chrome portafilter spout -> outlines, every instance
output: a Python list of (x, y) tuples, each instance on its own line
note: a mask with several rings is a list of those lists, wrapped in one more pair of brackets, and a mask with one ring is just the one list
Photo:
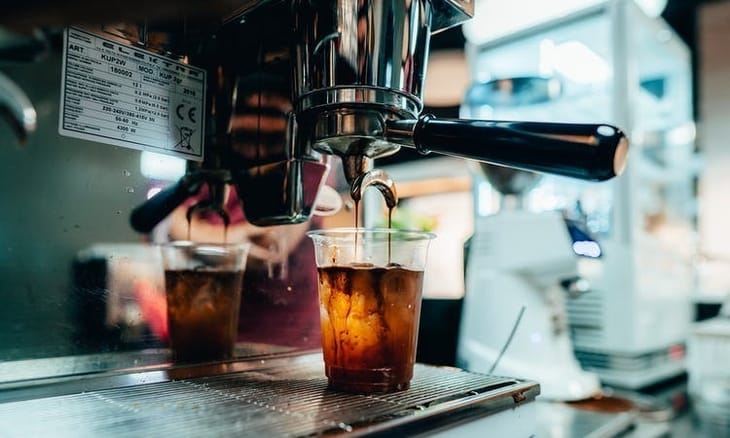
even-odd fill
[(226, 180), (222, 179), (212, 179), (207, 181), (208, 193), (208, 197), (200, 201), (189, 207), (186, 213), (186, 218), (189, 224), (196, 213), (203, 213), (208, 212), (216, 214), (221, 218), (226, 228), (230, 223), (230, 218), (225, 208), (226, 202), (225, 189), (226, 191)]
[(341, 155), (342, 166), (346, 181), (350, 187), (354, 187), (357, 180), (362, 178), (366, 173), (373, 169), (373, 159), (363, 155)]
[(350, 195), (354, 201), (359, 202), (362, 198), (362, 194), (367, 187), (372, 186), (376, 187), (382, 194), (388, 208), (392, 209), (398, 204), (398, 197), (394, 182), (386, 172), (380, 169), (374, 169), (363, 174), (354, 180), (351, 186)]

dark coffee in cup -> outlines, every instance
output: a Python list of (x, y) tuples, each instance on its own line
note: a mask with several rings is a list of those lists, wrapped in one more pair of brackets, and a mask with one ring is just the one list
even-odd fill
[(323, 350), (326, 372), (331, 388), (351, 392), (388, 392), (408, 389), (415, 360), (423, 276), (423, 271), (410, 270), (396, 265), (381, 267), (364, 264), (354, 264), (347, 266), (331, 266), (318, 268)]
[(165, 270), (165, 276), (170, 343), (175, 361), (197, 362), (232, 358), (236, 340), (243, 275), (243, 271)]

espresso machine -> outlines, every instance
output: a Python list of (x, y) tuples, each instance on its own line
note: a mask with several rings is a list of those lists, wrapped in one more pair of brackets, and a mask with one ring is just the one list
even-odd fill
[[(247, 221), (260, 227), (307, 222), (316, 206), (317, 198), (334, 157), (341, 160), (345, 178), (353, 188), (374, 181), (373, 161), (403, 147), (488, 162), (493, 164), (596, 181), (612, 178), (622, 172), (629, 144), (620, 129), (604, 124), (566, 124), (444, 119), (421, 113), (430, 35), (469, 20), (475, 4), (468, 0), (372, 1), (285, 0), (190, 2), (67, 2), (62, 10), (44, 0), (6, 5), (0, 25), (17, 35), (18, 47), (3, 47), (0, 54), (30, 63), (54, 47), (63, 49), (58, 138), (90, 141), (102, 145), (170, 154), (188, 159), (185, 176), (130, 211), (131, 228), (146, 234), (188, 198), (206, 188), (208, 195), (188, 208), (188, 217), (201, 212), (217, 214), (225, 224), (230, 219), (224, 206), (226, 186), (235, 186)], [(38, 359), (3, 363), (0, 382), (0, 422), (14, 420), (13, 436), (49, 432), (83, 435), (172, 432), (308, 436), (319, 434), (457, 433), (483, 436), (483, 426), (528, 436), (534, 413), (530, 407), (540, 388), (533, 382), (417, 365), (411, 390), (378, 397), (340, 394), (326, 389), (319, 353), (253, 347), (236, 360), (220, 364), (177, 366), (155, 361), (144, 351), (126, 361), (105, 356)], [(5, 115), (32, 138), (33, 116), (17, 93), (0, 93)], [(48, 421), (32, 421), (35, 412), (56, 412)]]
[[(439, 119), (424, 113), (422, 98), (430, 35), (468, 20), (474, 10), (472, 1), (361, 2), (343, 1), (334, 3), (273, 1), (248, 2), (233, 8), (224, 1), (198, 11), (192, 3), (178, 11), (183, 17), (167, 14), (163, 4), (153, 7), (126, 3), (120, 10), (108, 9), (92, 18), (101, 25), (85, 27), (112, 40), (200, 68), (205, 77), (205, 112), (196, 114), (195, 121), (205, 118), (205, 129), (196, 154), (186, 155), (192, 160), (184, 177), (132, 213), (132, 228), (145, 233), (205, 183), (211, 198), (193, 207), (226, 216), (221, 204), (224, 183), (236, 186), (248, 221), (263, 226), (304, 222), (309, 217), (330, 156), (340, 156), (346, 179), (351, 184), (371, 167), (374, 159), (396, 153), (401, 147), (414, 148), (424, 155), (432, 152), (595, 181), (609, 179), (622, 171), (628, 144), (621, 130), (608, 125), (531, 123)], [(42, 1), (11, 8), (4, 21), (18, 26), (53, 23), (71, 24), (90, 21), (84, 1), (77, 1), (71, 11), (49, 18)], [(184, 136), (170, 127), (171, 144), (184, 143)], [(173, 150), (138, 143), (132, 147), (166, 152)], [(273, 133), (266, 122), (285, 124), (285, 128)], [(74, 137), (74, 122), (60, 129)], [(177, 102), (177, 117), (187, 102)], [(144, 24), (126, 24), (135, 18)]]

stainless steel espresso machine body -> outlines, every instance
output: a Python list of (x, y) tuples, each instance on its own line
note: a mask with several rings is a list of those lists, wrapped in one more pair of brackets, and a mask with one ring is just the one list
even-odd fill
[(249, 2), (232, 13), (206, 20), (171, 18), (145, 20), (142, 25), (103, 25), (95, 30), (127, 42), (180, 60), (207, 71), (207, 109), (204, 162), (190, 165), (187, 176), (132, 212), (132, 227), (146, 233), (204, 183), (212, 196), (192, 209), (212, 210), (228, 221), (222, 205), (223, 184), (233, 183), (239, 192), (247, 219), (257, 225), (291, 224), (308, 220), (331, 154), (341, 157), (346, 180), (351, 184), (372, 166), (372, 159), (395, 153), (401, 146), (412, 147), (424, 154), (434, 152), (596, 181), (611, 178), (622, 171), (628, 143), (619, 128), (601, 124), (592, 125), (446, 120), (420, 114), (423, 108), (422, 98), (430, 35), (469, 19), (474, 4), (460, 0), (364, 1), (341, 0), (336, 2), (294, 1)]
[[(18, 44), (0, 45), (0, 61), (33, 63), (47, 51), (59, 49), (59, 31), (68, 26), (205, 72), (202, 153), (198, 159), (188, 161), (185, 176), (131, 210), (131, 228), (140, 233), (148, 233), (187, 199), (208, 190), (188, 209), (188, 217), (202, 210), (230, 220), (224, 205), (226, 185), (234, 185), (248, 222), (263, 226), (304, 223), (317, 208), (317, 197), (334, 156), (341, 161), (347, 181), (353, 188), (369, 184), (363, 176), (373, 167), (372, 160), (405, 147), (600, 182), (621, 173), (629, 143), (618, 128), (606, 125), (444, 120), (423, 113), (423, 87), (431, 34), (470, 19), (474, 0), (219, 0), (208, 2), (69, 0), (60, 11), (54, 1), (34, 0), (5, 6), (0, 26), (17, 36)], [(457, 436), (483, 436), (484, 426), (497, 434), (530, 435), (531, 404), (540, 389), (535, 383), (418, 365), (411, 391), (379, 397), (340, 394), (327, 389), (320, 356), (277, 346), (240, 345), (238, 359), (216, 364), (172, 365), (165, 349), (122, 351), (99, 349), (71, 355), (36, 353), (0, 363), (0, 418), (17, 420), (7, 433), (13, 437), (53, 432), (75, 436), (125, 435), (148, 432), (314, 436), (352, 432), (356, 435), (451, 432), (456, 425), (463, 426)], [(0, 111), (12, 121), (19, 138), (31, 138), (35, 129), (32, 106), (17, 88), (3, 83), (0, 76)], [(70, 255), (75, 249), (71, 234), (85, 234), (91, 242), (129, 240), (129, 235), (113, 236), (103, 215), (93, 233), (71, 223), (55, 236)], [(34, 298), (32, 274), (28, 260), (17, 261), (18, 283)], [(40, 131), (62, 146), (69, 146), (54, 126), (48, 128), (48, 105), (37, 105), (46, 125), (38, 125)], [(93, 295), (107, 286), (84, 283), (73, 292)], [(95, 151), (92, 160), (123, 156), (119, 150)], [(490, 419), (511, 429), (497, 429), (468, 421)], [(127, 159), (118, 178), (127, 178), (137, 157)], [(62, 167), (69, 157), (55, 155), (46, 169)], [(107, 259), (89, 261), (112, 278)], [(56, 242), (33, 241), (34, 255)], [(85, 183), (113, 178), (108, 172), (91, 175)], [(65, 278), (67, 266), (50, 257), (43, 263), (57, 265)], [(107, 298), (101, 297), (88, 306), (90, 314)], [(127, 209), (115, 208), (112, 218), (127, 215)], [(54, 414), (35, 422), (37, 411)]]
[[(341, 2), (275, 1), (253, 3), (225, 19), (214, 33), (205, 35), (177, 50), (189, 57), (189, 63), (205, 67), (209, 75), (209, 89), (214, 100), (210, 102), (207, 147), (216, 151), (207, 154), (203, 167), (228, 170), (229, 176), (216, 182), (233, 182), (241, 195), (248, 220), (258, 225), (271, 225), (303, 222), (308, 218), (327, 163), (327, 154), (342, 157), (347, 181), (351, 183), (371, 166), (371, 159), (396, 152), (400, 145), (386, 137), (386, 123), (401, 120), (415, 120), (421, 111), (429, 40), (431, 33), (453, 26), (469, 18), (473, 10), (472, 2), (447, 0), (407, 2)], [(132, 223), (135, 229), (146, 232), (182, 199), (197, 189), (199, 177), (189, 177), (134, 213)], [(257, 114), (257, 134), (263, 140), (246, 146), (235, 140), (242, 133), (234, 120), (240, 115)], [(269, 120), (273, 109), (280, 111), (286, 125), (286, 135), (267, 140), (260, 122)], [(285, 105), (278, 108), (266, 107), (266, 99), (274, 94)], [(257, 101), (247, 106), (246, 99), (256, 96)], [(201, 206), (221, 211), (214, 204)], [(204, 177), (209, 183), (216, 178)]]

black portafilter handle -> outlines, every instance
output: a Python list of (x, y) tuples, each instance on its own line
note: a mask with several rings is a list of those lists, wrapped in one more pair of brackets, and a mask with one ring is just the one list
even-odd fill
[(176, 208), (191, 196), (195, 195), (199, 191), (202, 184), (201, 180), (186, 175), (175, 183), (169, 186), (153, 196), (145, 202), (132, 210), (130, 217), (130, 223), (133, 229), (140, 233), (149, 233), (164, 219)]
[(628, 140), (620, 129), (606, 124), (586, 124), (440, 119), (428, 114), (416, 120), (401, 120), (388, 123), (386, 133), (388, 139), (397, 143), (407, 143), (424, 155), (432, 152), (491, 163), (520, 169), (559, 175), (591, 181), (604, 181), (620, 174), (624, 169), (628, 153)]

